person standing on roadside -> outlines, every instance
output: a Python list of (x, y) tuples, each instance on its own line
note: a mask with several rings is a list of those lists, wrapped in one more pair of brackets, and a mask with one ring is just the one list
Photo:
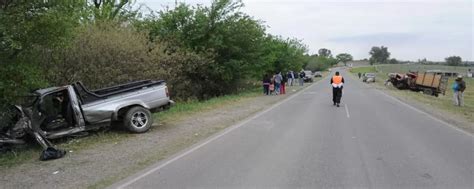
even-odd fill
[(293, 83), (294, 85), (298, 85), (299, 81), (299, 73), (295, 72), (292, 71), (294, 79), (293, 77)]
[(288, 83), (287, 81), (288, 85), (289, 86), (293, 86), (293, 82), (295, 78), (294, 75), (293, 71), (289, 71), (287, 74)]
[(270, 76), (269, 78), (268, 74), (265, 74), (262, 81), (263, 85), (264, 93), (265, 95), (269, 95), (270, 93), (270, 89), (269, 89), (271, 81)]
[(462, 106), (464, 105), (464, 101), (463, 94), (466, 88), (466, 84), (462, 77), (462, 75), (458, 75), (458, 76), (453, 85), (454, 100), (454, 104), (457, 106)]
[(359, 71), (358, 76), (360, 80), (361, 77), (361, 73)]
[(287, 79), (287, 75), (282, 75), (282, 80), (280, 90), (280, 94), (285, 94), (286, 92), (286, 86), (285, 86), (287, 82), (288, 78)]
[(300, 86), (303, 86), (304, 85), (304, 81), (305, 73), (303, 69), (302, 69), (300, 73), (299, 72), (299, 76), (300, 80), (299, 78)]
[(344, 78), (341, 76), (340, 75), (338, 71), (337, 70), (335, 74), (331, 79), (330, 84), (332, 85), (333, 91), (333, 105), (338, 107), (340, 106), (340, 102), (342, 97), (342, 91), (344, 82)]
[(281, 73), (279, 72), (278, 71), (275, 75), (274, 79), (275, 89), (275, 94), (278, 95), (280, 94), (280, 90), (282, 79)]

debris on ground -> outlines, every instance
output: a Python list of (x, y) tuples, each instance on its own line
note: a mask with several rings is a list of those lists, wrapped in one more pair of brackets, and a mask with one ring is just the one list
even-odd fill
[(56, 159), (63, 157), (66, 153), (66, 151), (65, 150), (57, 149), (52, 147), (48, 147), (48, 148), (42, 151), (40, 158), (41, 161), (44, 161)]

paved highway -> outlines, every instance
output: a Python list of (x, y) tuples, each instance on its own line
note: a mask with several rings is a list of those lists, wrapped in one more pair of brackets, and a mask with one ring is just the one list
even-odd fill
[(332, 105), (329, 78), (326, 78), (283, 102), (261, 113), (190, 149), (111, 186), (111, 188), (474, 188), (474, 139), (472, 135), (459, 130), (429, 115), (403, 103), (349, 76), (347, 72), (341, 71), (346, 81), (343, 94), (341, 107), (337, 108)]

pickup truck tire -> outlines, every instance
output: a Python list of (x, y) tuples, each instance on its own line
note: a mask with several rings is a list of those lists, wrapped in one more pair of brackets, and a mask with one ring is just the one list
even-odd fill
[(142, 133), (148, 131), (153, 123), (153, 119), (152, 118), (151, 113), (149, 110), (142, 107), (133, 107), (127, 111), (123, 120), (123, 124), (127, 130), (128, 130), (134, 133)]

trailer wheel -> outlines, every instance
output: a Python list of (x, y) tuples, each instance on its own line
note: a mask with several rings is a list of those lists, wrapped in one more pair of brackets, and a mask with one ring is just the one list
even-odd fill
[(149, 110), (142, 107), (137, 107), (130, 108), (127, 112), (123, 120), (123, 123), (126, 129), (134, 133), (142, 133), (148, 131), (153, 123), (153, 120), (151, 114)]
[(423, 93), (429, 95), (433, 95), (433, 91), (430, 89), (425, 89), (424, 88)]

